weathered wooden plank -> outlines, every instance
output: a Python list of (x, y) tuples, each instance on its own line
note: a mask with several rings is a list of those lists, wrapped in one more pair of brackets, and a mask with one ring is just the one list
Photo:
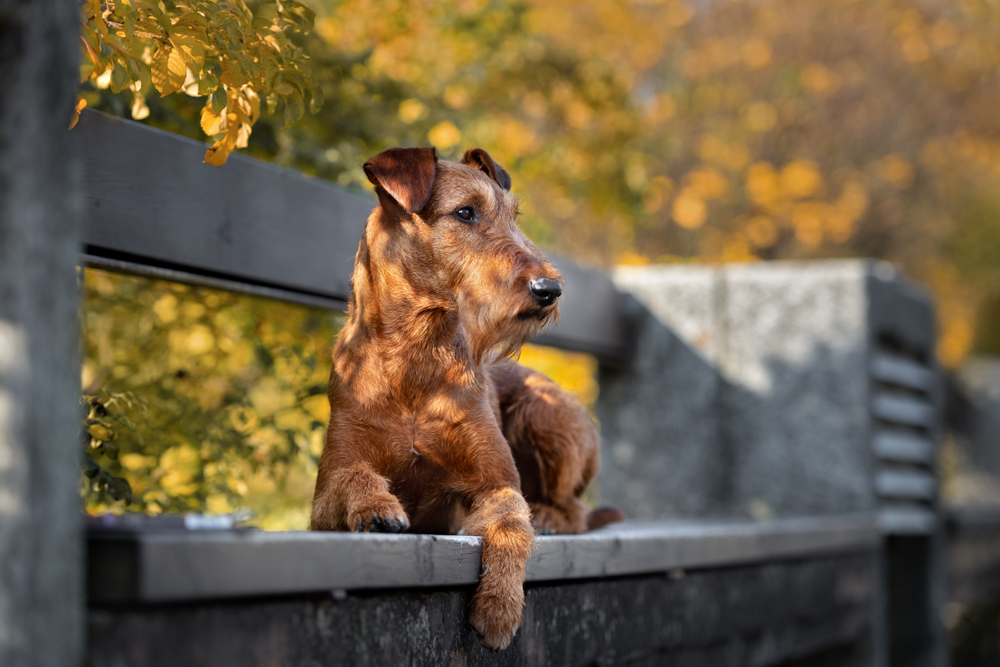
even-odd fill
[[(367, 216), (375, 205), (374, 199), (362, 193), (344, 190), (330, 183), (234, 153), (222, 169), (202, 164), (204, 144), (133, 122), (86, 110), (74, 134), (83, 147), (87, 219), (84, 231), (85, 262), (93, 266), (292, 301), (325, 308), (345, 308), (353, 262)], [(537, 342), (592, 353), (612, 364), (623, 356), (623, 327), (618, 312), (618, 295), (607, 275), (581, 268), (562, 258), (553, 259), (566, 278), (560, 324), (544, 332)]]
[(369, 198), (261, 161), (234, 154), (223, 169), (201, 163), (205, 144), (135, 123), (92, 112), (84, 112), (75, 133), (82, 146), (88, 219), (84, 238), (88, 253), (204, 275), (277, 287), (342, 299), (348, 296), (350, 271), (367, 214), (374, 208)]
[[(481, 557), (479, 537), (448, 536), (293, 532), (271, 533), (251, 531), (91, 532), (88, 587), (91, 603), (152, 602), (282, 594), (339, 589), (379, 589), (460, 585), (478, 582)], [(873, 548), (879, 538), (874, 518), (868, 514), (766, 522), (679, 523), (627, 522), (582, 535), (539, 537), (527, 568), (528, 581), (547, 581), (671, 571), (680, 568), (713, 567)]]
[[(527, 585), (522, 624), (510, 647), (498, 653), (482, 648), (468, 620), (472, 586), (424, 592), (337, 593), (308, 597), (166, 605), (140, 608), (90, 609), (87, 646), (89, 666), (127, 664), (136, 667), (156, 667), (179, 664), (210, 667), (282, 665), (296, 667), (321, 664), (438, 666), (667, 665), (682, 667), (716, 667), (809, 664), (851, 667), (874, 663), (870, 654), (878, 583), (877, 550), (862, 553), (643, 577), (565, 582), (558, 585)], [(804, 662), (815, 655), (821, 662)]]

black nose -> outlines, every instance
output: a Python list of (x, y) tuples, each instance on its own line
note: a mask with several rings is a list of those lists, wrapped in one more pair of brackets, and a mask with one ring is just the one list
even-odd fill
[(546, 307), (553, 304), (562, 293), (562, 285), (558, 282), (554, 280), (546, 278), (534, 278), (529, 283), (529, 287), (532, 294), (540, 306)]

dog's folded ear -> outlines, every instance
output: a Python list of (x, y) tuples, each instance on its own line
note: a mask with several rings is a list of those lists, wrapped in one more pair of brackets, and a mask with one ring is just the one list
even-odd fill
[(485, 150), (481, 148), (474, 148), (467, 151), (462, 158), (461, 163), (482, 170), (495, 181), (505, 190), (510, 191), (512, 183), (511, 178), (507, 171), (497, 164)]
[(423, 209), (429, 200), (434, 182), (438, 158), (434, 146), (425, 148), (394, 148), (383, 151), (366, 162), (363, 167), (368, 179), (375, 185), (381, 188), (409, 213), (415, 213)]

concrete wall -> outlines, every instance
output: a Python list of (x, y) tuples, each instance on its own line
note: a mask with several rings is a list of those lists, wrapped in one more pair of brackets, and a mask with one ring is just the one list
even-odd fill
[(83, 614), (78, 452), (79, 330), (76, 317), (78, 302), (75, 268), (78, 253), (77, 224), (81, 205), (78, 170), (68, 128), (78, 74), (78, 3), (67, 0), (0, 0), (0, 70), (3, 82), (0, 94), (0, 666), (13, 667), (32, 665), (62, 667), (78, 664), (82, 653)]
[(787, 262), (741, 265), (620, 268), (614, 277), (618, 287), (632, 296), (629, 307), (635, 341), (633, 362), (624, 369), (602, 368), (598, 411), (604, 442), (604, 462), (600, 480), (601, 502), (621, 508), (631, 517), (803, 515), (871, 510), (876, 507), (870, 434), (868, 362), (869, 338), (867, 279), (872, 267), (864, 261), (834, 261), (803, 264)]

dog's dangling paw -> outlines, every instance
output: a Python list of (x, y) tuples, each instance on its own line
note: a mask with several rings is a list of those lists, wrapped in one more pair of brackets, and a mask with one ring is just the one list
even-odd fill
[(473, 611), (470, 617), (470, 621), (478, 636), (481, 643), (487, 648), (495, 650), (500, 650), (509, 646), (520, 623), (524, 597), (523, 591), (519, 586), (518, 594), (502, 596), (477, 594), (473, 600)]

